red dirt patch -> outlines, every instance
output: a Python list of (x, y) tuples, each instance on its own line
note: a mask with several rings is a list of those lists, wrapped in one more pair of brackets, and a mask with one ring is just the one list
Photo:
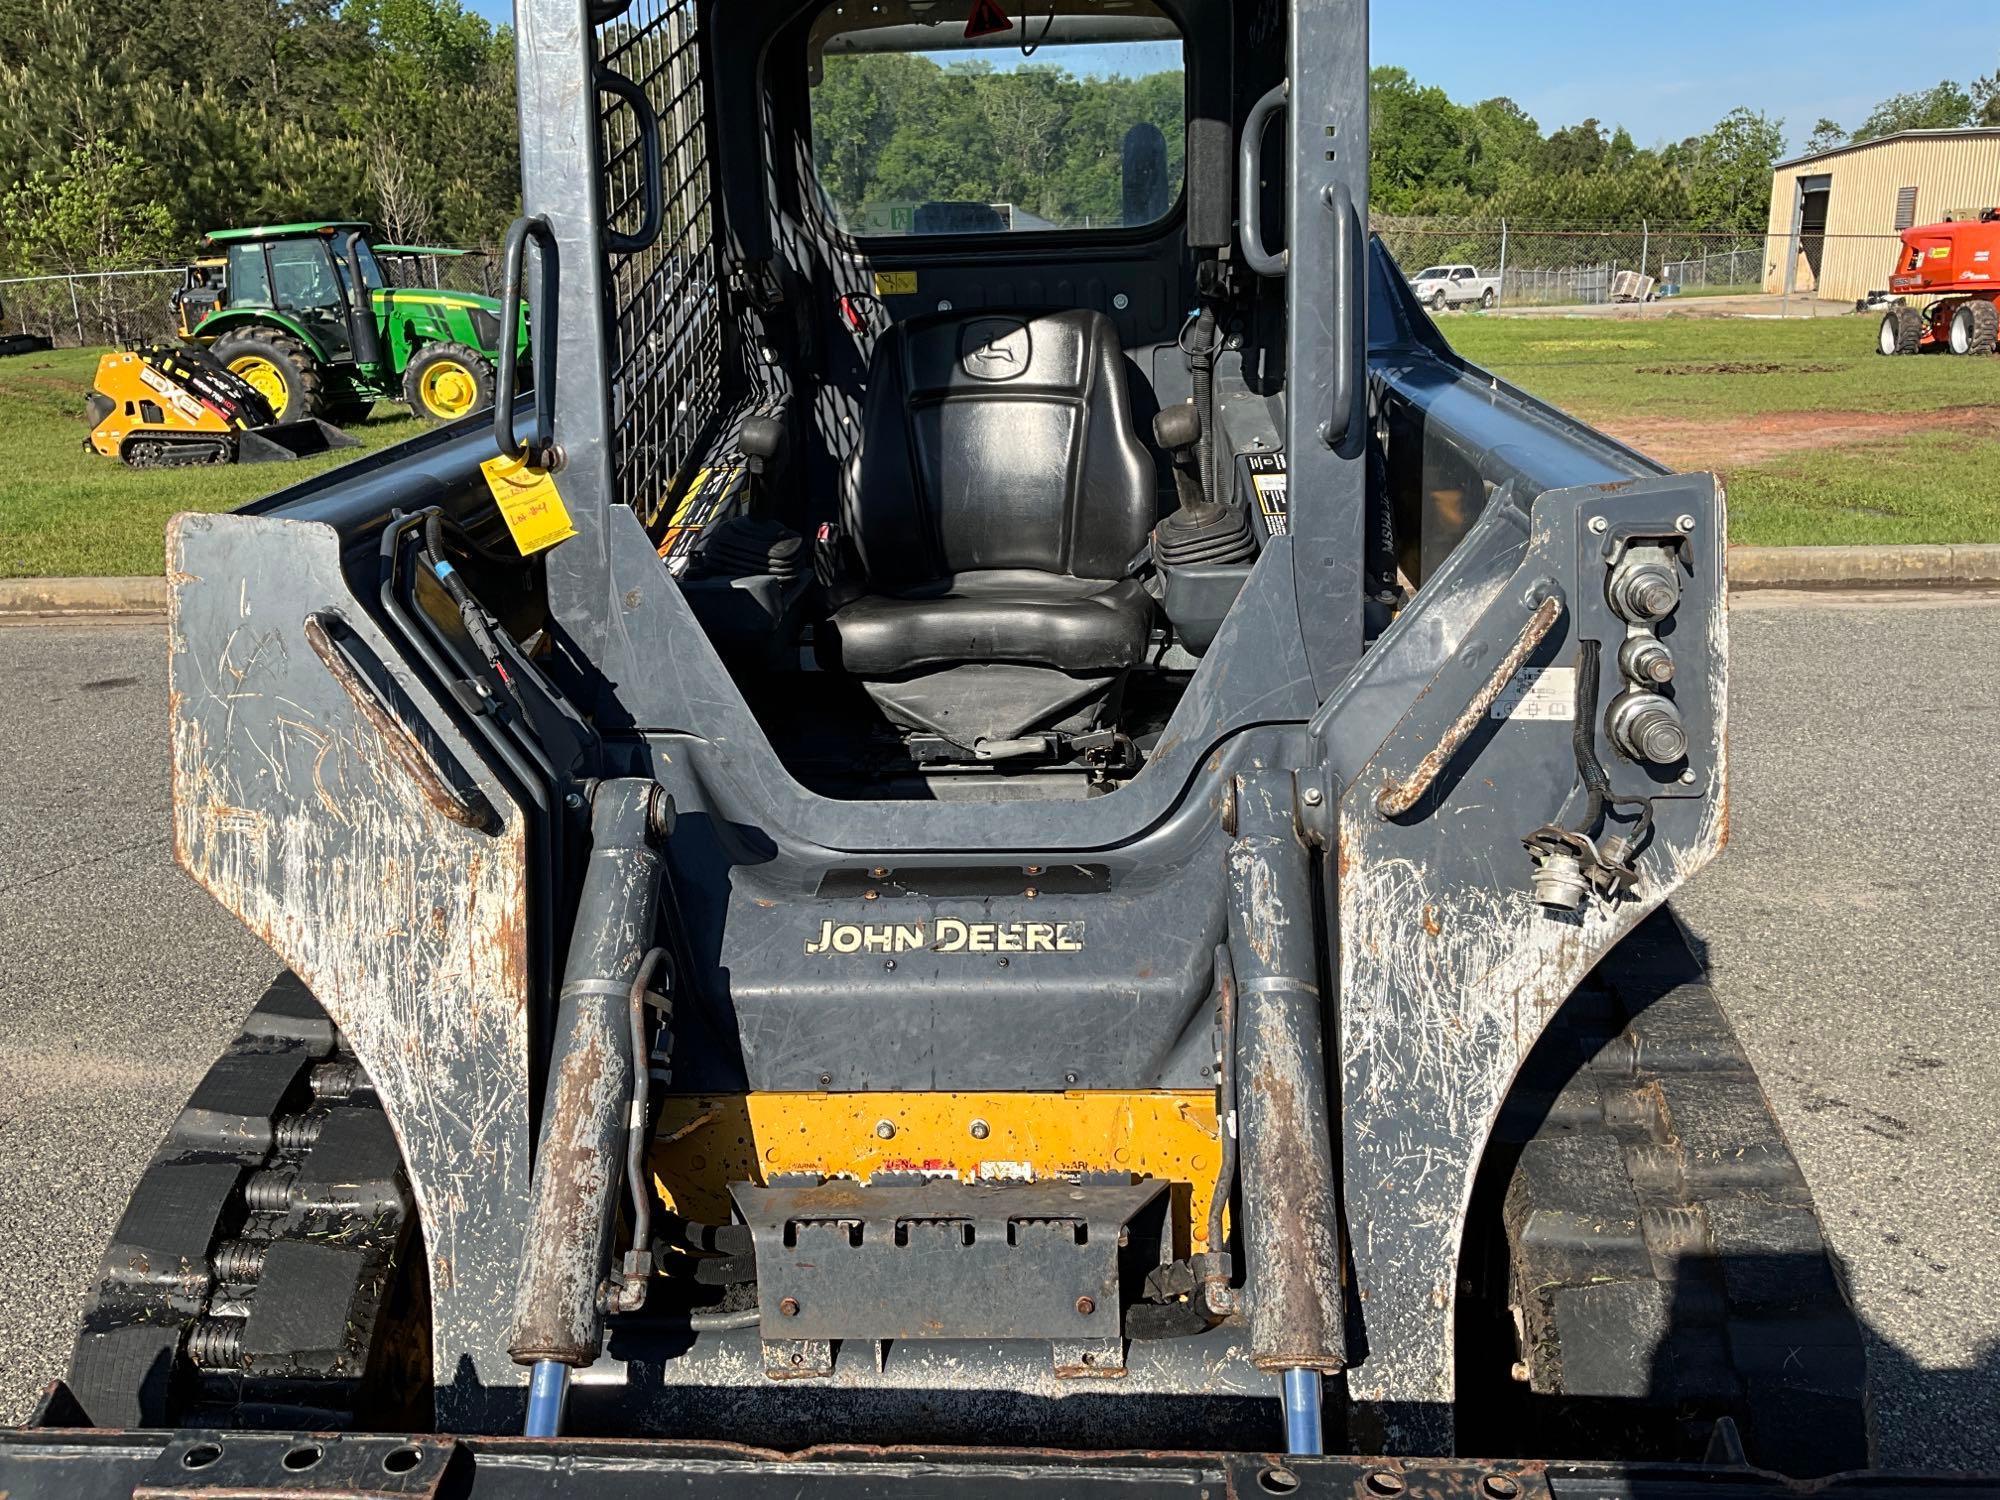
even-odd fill
[(1782, 412), (1742, 418), (1631, 416), (1601, 424), (1612, 436), (1675, 467), (1685, 469), (1732, 468), (1755, 465), (1790, 452), (1858, 446), (1928, 432), (1956, 432), (1976, 437), (2000, 439), (2000, 407), (1980, 406), (1920, 412)]

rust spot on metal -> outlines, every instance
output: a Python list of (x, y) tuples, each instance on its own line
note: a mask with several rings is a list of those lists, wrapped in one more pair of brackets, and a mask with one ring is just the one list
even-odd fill
[(1407, 813), (1422, 797), (1480, 723), (1523, 664), (1540, 645), (1565, 610), (1562, 598), (1553, 594), (1534, 609), (1516, 641), (1487, 680), (1433, 748), (1405, 779), (1388, 781), (1377, 794), (1376, 807), (1383, 817), (1393, 817)]

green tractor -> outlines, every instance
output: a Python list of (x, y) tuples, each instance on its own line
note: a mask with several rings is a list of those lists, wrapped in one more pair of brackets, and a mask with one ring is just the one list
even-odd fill
[(499, 300), (469, 293), (392, 286), (377, 255), (456, 254), (463, 252), (373, 243), (367, 223), (325, 221), (211, 231), (203, 242), (211, 253), (193, 263), (173, 299), (181, 336), (209, 347), (216, 358), (263, 394), (281, 423), (314, 417), (339, 424), (359, 419), (377, 400), (401, 400), (420, 416), (445, 422), (491, 406), (499, 362), (524, 360), (529, 338), (525, 308), (517, 328), (503, 337)]

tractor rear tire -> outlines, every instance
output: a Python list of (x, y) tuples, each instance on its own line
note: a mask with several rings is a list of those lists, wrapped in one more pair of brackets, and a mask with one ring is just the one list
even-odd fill
[(229, 369), (251, 383), (272, 407), (273, 421), (281, 423), (325, 416), (328, 404), (325, 378), (316, 355), (301, 341), (292, 335), (261, 326), (221, 335), (211, 353)]
[(427, 1263), (413, 1199), (393, 1132), (366, 1075), (305, 986), (288, 973), (273, 982), (185, 1106), (139, 1179), (101, 1264), (98, 1283), (86, 1304), (65, 1383), (90, 1426), (104, 1428), (150, 1427), (428, 1430), (432, 1423)]
[(415, 414), (430, 421), (451, 421), (491, 407), (494, 398), (495, 370), (489, 359), (467, 345), (446, 342), (424, 345), (414, 354), (404, 372), (403, 395)]
[(1577, 992), (1526, 1063), (1481, 1169), (1462, 1270), (1471, 1289), (1459, 1326), (1459, 1451), (1542, 1457), (1696, 1460), (1739, 1439), (1752, 1464), (1806, 1477), (1870, 1465), (1873, 1449), (1864, 1337), (1838, 1263), (1827, 1247), (1808, 1187), (1753, 1070), (1679, 925), (1663, 910), (1641, 925)]
[(2000, 344), (2000, 306), (1982, 299), (1962, 303), (1952, 314), (1948, 343), (1953, 353), (1961, 355), (1989, 355), (1996, 352), (1996, 344)]
[(1881, 324), (1878, 342), (1878, 352), (1884, 356), (1913, 355), (1919, 352), (1926, 324), (1920, 309), (1897, 303), (1886, 311)]

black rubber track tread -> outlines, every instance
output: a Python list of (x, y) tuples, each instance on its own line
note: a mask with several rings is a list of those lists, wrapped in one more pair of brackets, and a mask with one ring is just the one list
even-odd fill
[(422, 1311), (424, 1266), (407, 1179), (385, 1114), (335, 1029), (302, 984), (288, 973), (274, 982), (192, 1094), (136, 1185), (103, 1260), (76, 1339), (67, 1384), (92, 1425), (102, 1427), (279, 1427), (325, 1430), (429, 1418), (429, 1382), (419, 1368), (429, 1344)]
[(1700, 1459), (1723, 1417), (1732, 1420), (1753, 1464), (1807, 1476), (1867, 1466), (1873, 1450), (1864, 1340), (1841, 1273), (1826, 1246), (1807, 1185), (1750, 1064), (1679, 925), (1663, 911), (1640, 926), (1572, 999), (1524, 1069), (1475, 1192), (1474, 1225), (1499, 1226), (1466, 1251), (1471, 1303), (1461, 1324), (1461, 1449), (1491, 1452), (1495, 1442), (1546, 1457)]

